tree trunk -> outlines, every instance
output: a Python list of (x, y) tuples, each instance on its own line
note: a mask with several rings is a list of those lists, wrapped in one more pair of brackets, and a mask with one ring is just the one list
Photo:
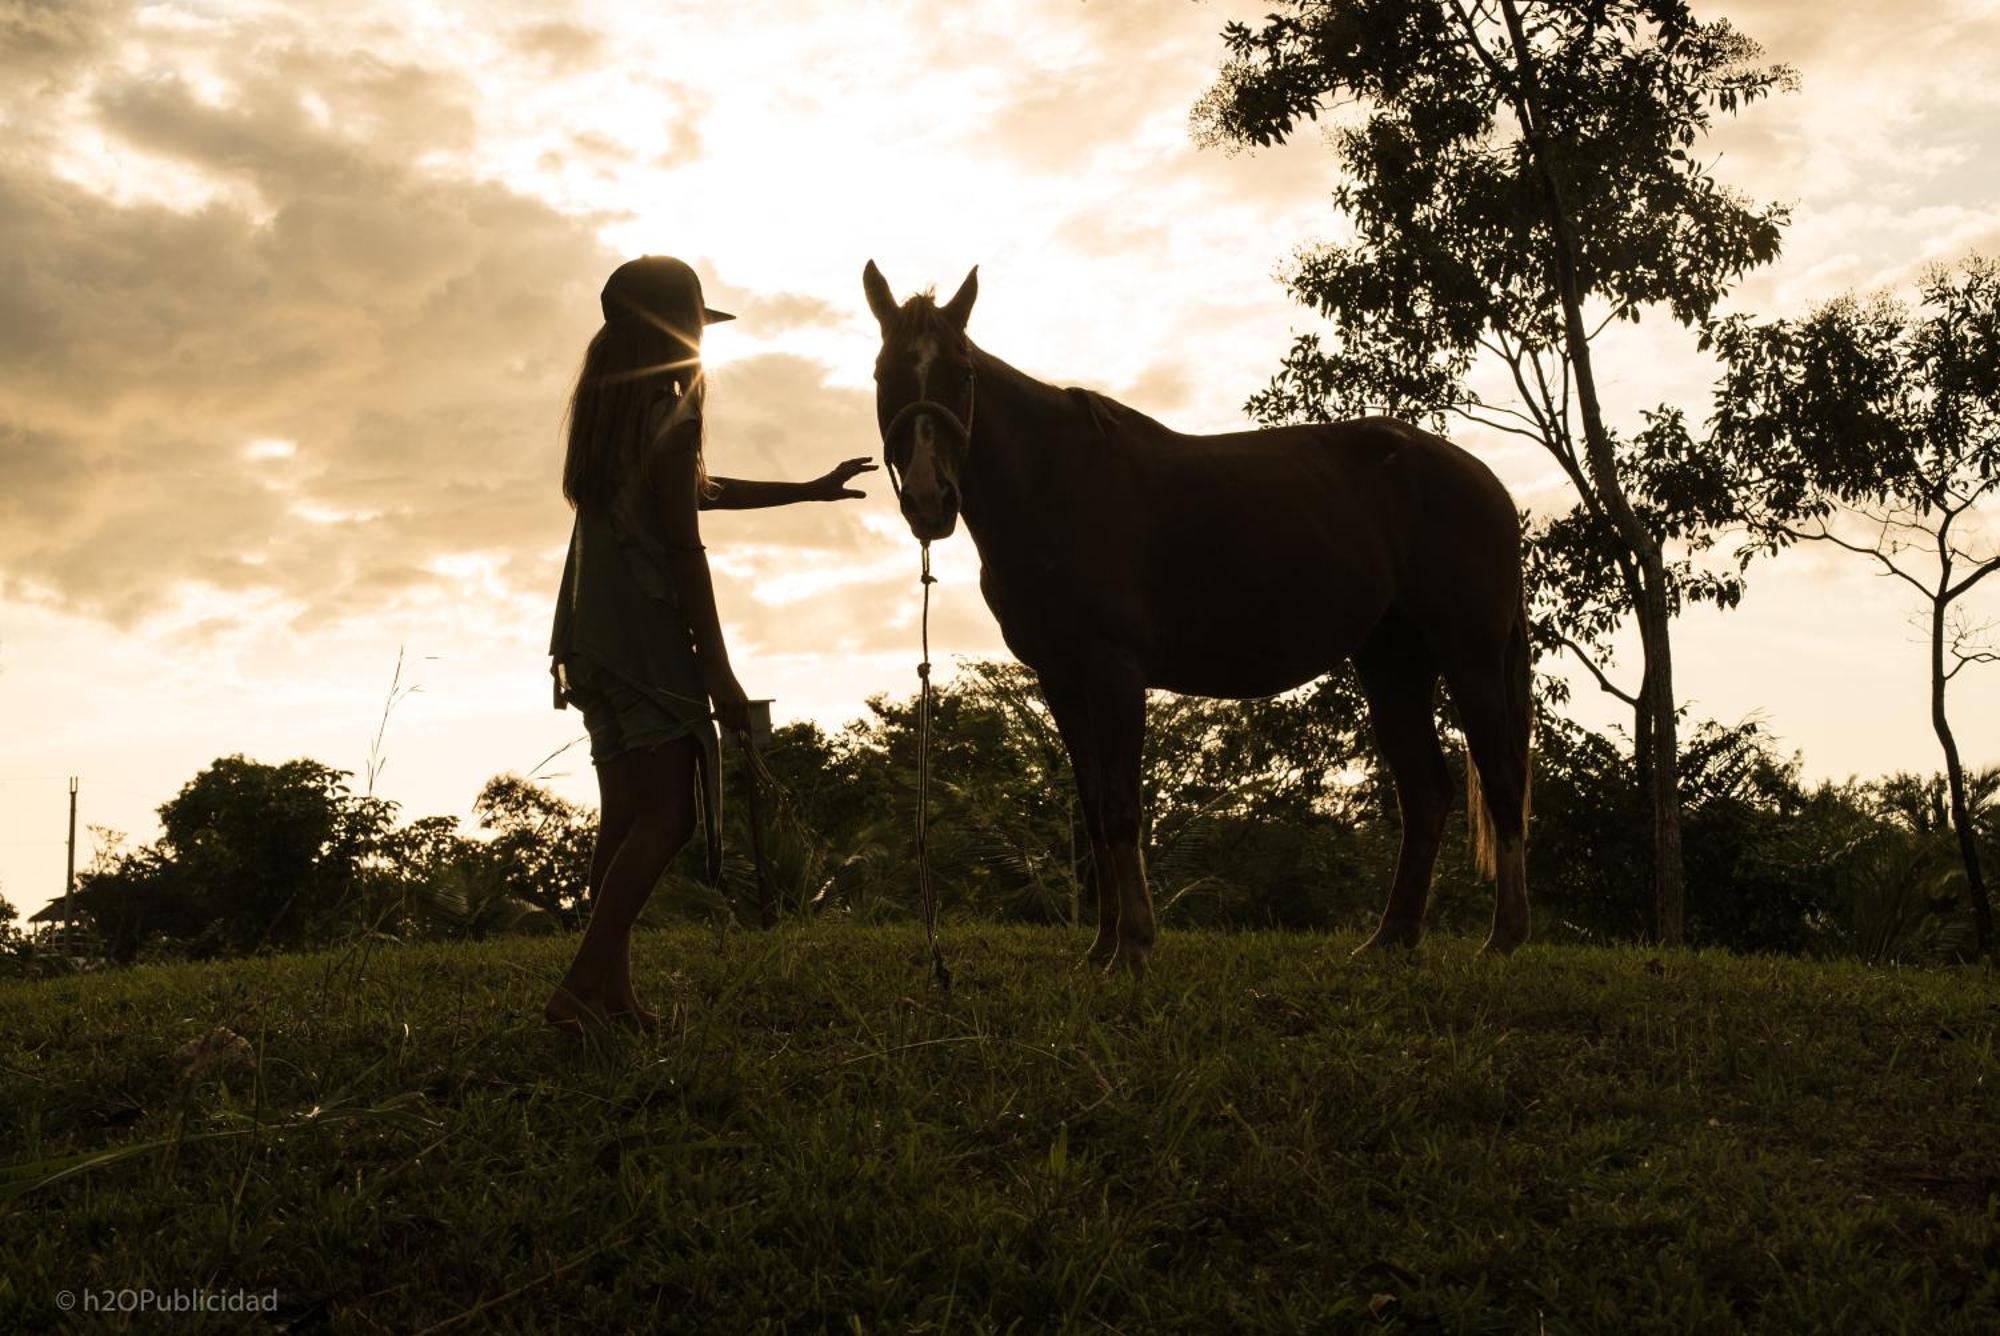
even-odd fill
[(1633, 759), (1636, 792), (1642, 795), (1650, 793), (1652, 764), (1652, 717), (1651, 706), (1642, 681), (1638, 697), (1633, 706)]
[(1665, 569), (1660, 547), (1634, 511), (1617, 474), (1616, 461), (1597, 397), (1576, 259), (1578, 245), (1540, 121), (1533, 74), (1533, 58), (1514, 0), (1500, 0), (1514, 55), (1518, 82), (1512, 93), (1516, 114), (1544, 189), (1555, 255), (1557, 287), (1563, 309), (1568, 356), (1574, 374), (1589, 478), (1608, 517), (1640, 568), (1640, 602), (1635, 609), (1646, 663), (1641, 694), (1651, 726), (1641, 730), (1652, 754), (1646, 788), (1652, 816), (1654, 901), (1658, 939), (1671, 948), (1684, 944), (1684, 872), (1682, 864), (1677, 745)]
[(1648, 537), (1646, 602), (1639, 612), (1653, 720), (1653, 755), (1648, 789), (1652, 808), (1654, 853), (1653, 884), (1658, 936), (1663, 946), (1678, 947), (1685, 943), (1685, 893), (1679, 797), (1677, 721), (1673, 704), (1670, 635), (1663, 566), (1657, 546)]
[(1931, 625), (1931, 715), (1933, 728), (1944, 752), (1951, 818), (1965, 872), (1967, 888), (1973, 913), (1978, 954), (1989, 960), (1994, 959), (1992, 913), (1979, 862), (1976, 831), (1969, 811), (1963, 767), (1946, 712), (1947, 677), (1944, 668), (1945, 621), (1948, 599), (1942, 596), (1934, 598)]

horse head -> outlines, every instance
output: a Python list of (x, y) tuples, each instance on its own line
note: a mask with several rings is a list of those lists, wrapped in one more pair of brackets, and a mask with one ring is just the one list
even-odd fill
[(875, 365), (878, 416), (886, 464), (899, 498), (900, 508), (914, 535), (923, 542), (945, 539), (954, 531), (961, 503), (961, 478), (969, 452), (975, 388), (971, 346), (964, 330), (977, 294), (977, 266), (971, 270), (954, 296), (940, 308), (927, 293), (899, 305), (872, 259), (863, 272), (864, 291), (882, 331), (882, 346)]

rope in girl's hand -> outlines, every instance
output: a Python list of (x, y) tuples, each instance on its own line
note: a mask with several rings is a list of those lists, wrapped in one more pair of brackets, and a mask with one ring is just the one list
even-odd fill
[(736, 734), (750, 777), (749, 786), (750, 824), (752, 853), (755, 869), (760, 925), (766, 929), (776, 927), (778, 912), (772, 891), (764, 842), (764, 824), (760, 792), (767, 785), (776, 786), (777, 781), (764, 762), (749, 730), (739, 730)]

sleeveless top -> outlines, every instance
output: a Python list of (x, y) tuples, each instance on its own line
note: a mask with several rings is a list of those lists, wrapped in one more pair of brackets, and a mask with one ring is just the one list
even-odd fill
[(554, 709), (583, 704), (574, 698), (567, 665), (580, 655), (681, 722), (698, 743), (698, 775), (711, 885), (721, 873), (719, 741), (693, 642), (664, 548), (639, 520), (637, 504), (615, 504), (608, 507), (578, 506), (554, 611), (549, 652)]
[(556, 709), (571, 703), (566, 662), (579, 654), (692, 727), (709, 721), (708, 699), (689, 630), (663, 549), (652, 536), (636, 531), (610, 510), (578, 507), (555, 609), (549, 648)]

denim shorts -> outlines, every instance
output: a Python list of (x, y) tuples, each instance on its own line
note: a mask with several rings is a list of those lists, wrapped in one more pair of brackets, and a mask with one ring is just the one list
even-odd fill
[(693, 732), (685, 718), (618, 676), (607, 671), (587, 656), (573, 654), (565, 663), (569, 700), (581, 710), (590, 740), (592, 764), (599, 765), (626, 753), (688, 736)]

